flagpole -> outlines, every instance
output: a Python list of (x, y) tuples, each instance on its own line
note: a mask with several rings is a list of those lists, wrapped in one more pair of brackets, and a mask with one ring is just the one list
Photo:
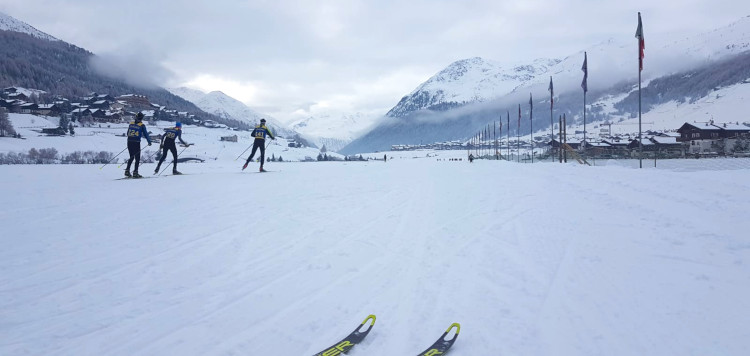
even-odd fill
[(500, 158), (498, 157), (497, 140), (497, 132), (496, 127), (497, 129), (496, 121), (495, 123), (493, 118), (493, 130), (494, 146), (495, 150), (494, 154), (496, 159)]
[[(553, 108), (554, 102), (553, 97), (553, 93), (552, 76), (550, 76), (550, 88), (549, 86), (550, 94), (550, 130), (551, 134), (550, 139), (551, 141), (554, 140), (554, 133), (553, 112)], [(552, 161), (554, 162), (554, 157)]]
[(517, 149), (518, 163), (520, 163), (520, 126), (521, 114), (520, 103), (518, 108), (519, 110), (519, 115), (517, 129)]
[(635, 36), (638, 40), (638, 88), (639, 110), (638, 116), (639, 118), (639, 133), (638, 137), (639, 145), (639, 167), (642, 168), (642, 151), (643, 147), (642, 142), (642, 115), (641, 86), (641, 82), (642, 78), (641, 76), (642, 68), (643, 54), (645, 47), (645, 43), (644, 39), (642, 22), (641, 18), (641, 14), (642, 13), (638, 12), (638, 25)]
[(532, 149), (531, 159), (531, 163), (533, 163), (534, 155), (534, 150), (533, 129), (533, 109), (532, 96), (530, 92), (530, 102), (529, 100), (530, 106), (530, 142)]
[[(567, 127), (566, 116), (564, 112), (563, 117), (563, 125), (564, 129), (563, 132), (563, 136), (564, 144), (567, 145)], [(565, 148), (563, 151), (563, 155), (564, 163), (567, 163), (567, 151)]]
[(562, 115), (560, 115), (559, 118), (559, 126), (558, 130), (559, 140), (558, 155), (559, 159), (559, 163), (562, 163), (562, 137)]
[(584, 95), (583, 96), (584, 100), (583, 109), (583, 124), (584, 122), (583, 142), (584, 156), (586, 153), (587, 148), (586, 135), (586, 91), (584, 91)]
[(510, 160), (510, 134), (509, 115), (509, 111), (507, 111), (507, 129), (506, 127), (507, 133), (507, 152), (508, 160)]
[(584, 137), (582, 142), (584, 150), (585, 155), (586, 143), (586, 104), (587, 82), (588, 71), (587, 66), (587, 52), (584, 52), (584, 62), (582, 68), (584, 75), (583, 80), (581, 86), (583, 90), (584, 95), (583, 118), (584, 128), (583, 133)]
[[(638, 134), (639, 142), (639, 168), (642, 168), (642, 131), (641, 112), (642, 108), (641, 107), (641, 76), (640, 65), (638, 74), (639, 80), (638, 87), (639, 109), (639, 136)], [(640, 48), (639, 50), (639, 57), (640, 55)]]

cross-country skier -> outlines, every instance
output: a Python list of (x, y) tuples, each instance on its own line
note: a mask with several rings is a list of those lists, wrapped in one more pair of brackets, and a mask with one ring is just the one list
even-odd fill
[(181, 122), (177, 122), (174, 128), (170, 128), (166, 129), (163, 138), (160, 148), (162, 150), (162, 154), (160, 159), (154, 172), (154, 174), (158, 174), (161, 165), (166, 158), (168, 151), (171, 151), (173, 158), (173, 174), (176, 175), (183, 174), (177, 170), (177, 152), (175, 139), (177, 138), (183, 145), (188, 146), (190, 145), (181, 138), (182, 126)]
[(142, 112), (138, 112), (135, 118), (135, 121), (130, 123), (127, 132), (127, 145), (130, 157), (127, 163), (126, 169), (124, 175), (131, 178), (130, 168), (133, 161), (135, 158), (135, 164), (132, 176), (134, 178), (141, 178), (142, 176), (138, 173), (138, 169), (140, 160), (140, 152), (141, 150), (140, 145), (141, 137), (146, 137), (149, 147), (152, 144), (146, 127), (142, 122), (144, 116)]
[(275, 138), (269, 129), (265, 126), (266, 120), (261, 118), (260, 124), (256, 126), (251, 135), (255, 138), (250, 156), (247, 159), (242, 169), (246, 169), (249, 163), (253, 158), (255, 154), (257, 149), (260, 149), (260, 172), (265, 172), (263, 167), (265, 155), (265, 138), (267, 134), (273, 141)]

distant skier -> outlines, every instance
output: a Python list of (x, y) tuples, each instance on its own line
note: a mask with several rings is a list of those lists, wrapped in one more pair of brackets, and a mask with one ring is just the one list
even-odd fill
[(132, 176), (134, 178), (141, 178), (142, 176), (138, 173), (138, 169), (140, 160), (140, 152), (141, 150), (140, 145), (141, 137), (145, 137), (150, 147), (152, 143), (145, 125), (142, 122), (144, 115), (140, 112), (135, 116), (135, 121), (130, 123), (127, 132), (127, 143), (128, 151), (130, 156), (125, 171), (125, 176), (131, 177), (130, 168), (133, 161), (135, 158), (135, 164)]
[(255, 139), (253, 145), (250, 156), (247, 159), (242, 169), (245, 170), (247, 167), (250, 161), (252, 161), (257, 149), (260, 149), (260, 172), (265, 172), (263, 167), (265, 155), (265, 138), (267, 134), (273, 141), (275, 138), (269, 129), (265, 126), (266, 120), (261, 118), (260, 124), (255, 127), (251, 134)]
[(468, 158), (471, 164), (472, 163), (473, 163), (474, 158), (473, 154), (470, 154)]
[(177, 138), (183, 145), (187, 146), (191, 145), (184, 141), (181, 137), (181, 130), (182, 124), (179, 122), (177, 122), (174, 128), (170, 128), (166, 129), (163, 138), (163, 140), (160, 146), (160, 150), (162, 150), (162, 154), (154, 172), (154, 174), (158, 174), (161, 165), (166, 158), (168, 151), (171, 151), (173, 158), (173, 175), (178, 175), (183, 173), (177, 171), (177, 152), (175, 139)]
[(384, 162), (388, 161), (387, 160), (387, 156), (388, 155), (384, 154)]

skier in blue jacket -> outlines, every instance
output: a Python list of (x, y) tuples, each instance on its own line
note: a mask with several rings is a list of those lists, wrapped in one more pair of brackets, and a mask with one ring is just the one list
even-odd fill
[(173, 158), (173, 175), (178, 175), (183, 174), (177, 170), (177, 155), (176, 144), (175, 140), (178, 139), (183, 145), (188, 146), (190, 145), (181, 138), (182, 126), (181, 122), (177, 122), (174, 128), (165, 129), (165, 133), (163, 137), (163, 140), (159, 148), (162, 149), (162, 154), (160, 159), (154, 172), (154, 174), (158, 174), (161, 165), (166, 158), (167, 152), (171, 151)]
[(251, 152), (250, 156), (247, 159), (242, 169), (246, 169), (249, 163), (253, 158), (255, 154), (257, 149), (260, 149), (260, 172), (265, 172), (263, 165), (265, 161), (265, 137), (268, 136), (273, 140), (275, 140), (275, 138), (269, 129), (265, 126), (266, 120), (261, 118), (260, 125), (257, 125), (251, 134), (255, 138)]
[(127, 132), (127, 146), (130, 157), (127, 163), (126, 169), (124, 175), (131, 178), (130, 168), (133, 161), (135, 158), (135, 164), (132, 176), (134, 178), (141, 178), (142, 176), (138, 173), (138, 169), (140, 160), (140, 142), (142, 137), (146, 137), (149, 147), (152, 143), (147, 130), (145, 126), (142, 122), (144, 115), (140, 112), (135, 116), (135, 121), (130, 123)]

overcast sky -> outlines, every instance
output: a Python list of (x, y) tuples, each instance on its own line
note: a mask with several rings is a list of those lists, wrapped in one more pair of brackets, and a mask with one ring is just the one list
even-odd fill
[(186, 86), (207, 91), (220, 90), (244, 102), (253, 108), (287, 122), (306, 115), (327, 110), (350, 113), (383, 114), (424, 81), (454, 61), (477, 56), (510, 64), (529, 62), (536, 58), (562, 58), (609, 38), (633, 38), (637, 23), (637, 12), (642, 11), (646, 38), (661, 33), (695, 33), (724, 26), (750, 14), (750, 0), (463, 0), (314, 0), (307, 1), (267, 0), (137, 0), (119, 1), (97, 0), (0, 0), (0, 10), (56, 37), (91, 51), (125, 67), (130, 74), (155, 81), (161, 86)]

